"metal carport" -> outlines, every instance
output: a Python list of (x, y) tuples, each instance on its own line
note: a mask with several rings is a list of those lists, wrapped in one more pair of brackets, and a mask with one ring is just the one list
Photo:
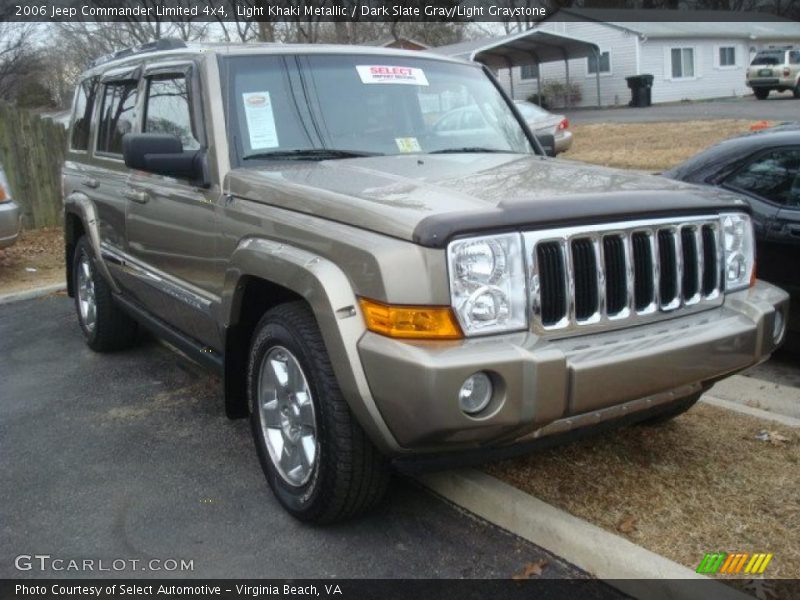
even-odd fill
[[(537, 65), (537, 70), (542, 63), (564, 60), (567, 87), (570, 82), (569, 61), (573, 59), (586, 58), (593, 55), (599, 62), (600, 51), (598, 46), (590, 41), (538, 29), (531, 29), (499, 38), (486, 38), (433, 48), (428, 51), (466, 60), (481, 62), (493, 69), (508, 68), (512, 98), (514, 93), (513, 67), (528, 65)], [(596, 75), (597, 105), (601, 106), (600, 85), (600, 75), (598, 67)], [(537, 94), (541, 91), (541, 75), (537, 79)]]

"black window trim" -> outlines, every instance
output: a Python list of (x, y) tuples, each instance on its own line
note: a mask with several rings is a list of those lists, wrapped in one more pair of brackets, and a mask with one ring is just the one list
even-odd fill
[[(83, 155), (89, 155), (94, 137), (95, 121), (94, 117), (97, 103), (97, 92), (100, 88), (101, 84), (97, 76), (90, 76), (80, 79), (77, 85), (72, 104), (71, 111), (70, 125), (68, 133), (68, 152)], [(73, 146), (75, 122), (78, 98), (85, 83), (89, 82), (95, 93), (91, 101), (91, 107), (84, 108), (84, 117), (86, 114), (86, 108), (89, 108), (86, 148), (82, 149)], [(86, 99), (87, 106), (89, 101), (89, 97), (87, 94)]]
[(141, 116), (139, 130), (143, 132), (146, 122), (147, 102), (149, 95), (150, 82), (153, 77), (183, 76), (188, 84), (187, 88), (191, 113), (190, 117), (201, 151), (207, 150), (208, 143), (200, 83), (196, 75), (198, 71), (197, 66), (194, 62), (178, 61), (172, 61), (151, 63), (145, 66), (142, 78), (141, 93)]
[(800, 145), (796, 144), (785, 144), (763, 148), (747, 156), (741, 160), (739, 165), (724, 176), (720, 183), (721, 187), (742, 194), (779, 209), (786, 208), (785, 204), (778, 203), (755, 193), (751, 191), (728, 184), (728, 180), (742, 172), (743, 170), (766, 154), (778, 151), (796, 151), (800, 152)]
[[(95, 116), (93, 120), (94, 128), (92, 148), (93, 150), (92, 156), (96, 158), (119, 163), (125, 163), (121, 153), (115, 153), (102, 150), (98, 150), (99, 122), (102, 116), (102, 112), (105, 106), (106, 89), (110, 86), (117, 86), (127, 82), (136, 84), (135, 88), (136, 98), (134, 105), (135, 116), (132, 131), (136, 132), (140, 131), (140, 115), (139, 104), (141, 96), (141, 79), (134, 79), (130, 77), (112, 77), (107, 79), (104, 75), (100, 83), (102, 87), (102, 96), (99, 103), (96, 103)], [(141, 74), (139, 69), (137, 75)]]

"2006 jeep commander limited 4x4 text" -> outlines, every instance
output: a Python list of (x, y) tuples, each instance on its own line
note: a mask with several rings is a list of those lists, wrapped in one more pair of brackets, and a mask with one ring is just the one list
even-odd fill
[[(140, 323), (223, 375), (228, 416), (250, 416), (256, 446), (267, 480), (284, 507), (299, 519), (326, 523), (353, 515), (378, 502), (386, 487), (390, 462), (471, 455), (524, 447), (546, 436), (607, 422), (666, 418), (686, 410), (715, 380), (766, 359), (782, 340), (788, 299), (783, 291), (754, 279), (753, 231), (746, 205), (727, 192), (549, 158), (486, 67), (421, 53), (351, 47), (268, 45), (189, 47), (164, 41), (109, 56), (87, 70), (77, 90), (64, 176), (68, 279), (84, 335), (93, 350), (117, 350), (133, 343)], [(483, 116), (476, 122), (450, 122), (468, 113)]]

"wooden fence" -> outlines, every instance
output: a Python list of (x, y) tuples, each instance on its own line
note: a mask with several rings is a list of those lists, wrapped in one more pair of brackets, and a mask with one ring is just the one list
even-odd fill
[(28, 229), (59, 225), (63, 222), (61, 191), (61, 168), (65, 155), (67, 132), (63, 126), (24, 110), (0, 103), (0, 162), (3, 166), (11, 188), (13, 197), (22, 209), (24, 226)]

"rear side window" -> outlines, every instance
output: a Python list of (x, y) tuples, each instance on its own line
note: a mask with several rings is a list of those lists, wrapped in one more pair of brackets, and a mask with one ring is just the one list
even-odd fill
[(195, 150), (201, 147), (193, 124), (194, 120), (187, 79), (182, 75), (161, 75), (148, 78), (144, 125), (144, 132), (171, 134), (181, 139), (184, 150)]
[(138, 84), (134, 81), (107, 82), (104, 87), (98, 130), (96, 148), (96, 152), (117, 155), (122, 155), (122, 135), (133, 131), (135, 120), (136, 88)]
[(94, 106), (96, 92), (98, 88), (95, 77), (81, 81), (76, 90), (76, 95), (74, 105), (72, 131), (70, 141), (70, 146), (71, 150), (84, 151), (88, 150), (91, 119)]

